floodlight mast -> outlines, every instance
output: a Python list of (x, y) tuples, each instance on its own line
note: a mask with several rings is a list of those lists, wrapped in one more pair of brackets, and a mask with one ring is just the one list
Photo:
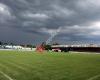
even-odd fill
[(59, 27), (56, 31), (51, 33), (51, 36), (47, 39), (46, 44), (46, 45), (50, 44), (50, 43), (55, 36), (59, 34), (58, 33), (61, 31), (61, 27)]

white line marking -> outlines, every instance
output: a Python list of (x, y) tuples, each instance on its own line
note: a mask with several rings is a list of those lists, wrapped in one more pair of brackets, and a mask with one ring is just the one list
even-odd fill
[(93, 80), (99, 77), (100, 77), (100, 73), (99, 75), (94, 76), (86, 80)]
[(3, 72), (1, 70), (0, 73), (8, 79), (11, 80), (15, 80), (13, 79), (9, 76)]
[(7, 64), (13, 64), (11, 65), (15, 66), (20, 69), (24, 71), (27, 71), (27, 69), (17, 64), (10, 62)]

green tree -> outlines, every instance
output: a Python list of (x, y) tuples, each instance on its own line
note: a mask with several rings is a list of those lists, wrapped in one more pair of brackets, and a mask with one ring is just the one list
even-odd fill
[(45, 46), (45, 50), (51, 50), (51, 45), (45, 45), (44, 48)]
[(2, 45), (2, 42), (0, 40), (0, 45)]

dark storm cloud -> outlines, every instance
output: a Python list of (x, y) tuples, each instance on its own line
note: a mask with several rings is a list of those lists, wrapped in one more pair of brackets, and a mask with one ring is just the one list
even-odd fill
[[(13, 31), (14, 32), (13, 36), (19, 36), (15, 38), (17, 39), (18, 38), (23, 41), (23, 37), (17, 34), (19, 34), (23, 35), (27, 34), (25, 40), (26, 39), (27, 41), (27, 35), (29, 36), (29, 33), (31, 37), (32, 35), (39, 36), (35, 38), (30, 38), (31, 41), (29, 41), (34, 43), (34, 40), (36, 40), (35, 42), (43, 41), (46, 37), (46, 39), (50, 36), (51, 32), (55, 32), (59, 27), (62, 27), (60, 32), (58, 36), (56, 36), (55, 41), (58, 39), (58, 41), (62, 42), (70, 40), (91, 40), (99, 40), (98, 36), (100, 36), (100, 9), (100, 1), (98, 0), (0, 0), (0, 33), (3, 35), (0, 35), (0, 36), (4, 36), (5, 33), (10, 35)], [(13, 40), (13, 38), (14, 37), (10, 36), (6, 38), (8, 39)], [(9, 33), (7, 31), (8, 27), (10, 29)], [(4, 39), (5, 39), (4, 37), (0, 37)], [(42, 37), (42, 38), (40, 37), (41, 35)], [(6, 27), (4, 28), (1, 27)], [(33, 41), (31, 40), (33, 39)], [(6, 34), (5, 36), (6, 37)]]

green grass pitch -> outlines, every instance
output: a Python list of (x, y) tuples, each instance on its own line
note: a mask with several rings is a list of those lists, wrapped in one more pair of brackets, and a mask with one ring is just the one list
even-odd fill
[(56, 53), (50, 52), (42, 54), (37, 54), (36, 52), (14, 51), (0, 51), (0, 80), (100, 80), (100, 54), (81, 54), (67, 53)]

